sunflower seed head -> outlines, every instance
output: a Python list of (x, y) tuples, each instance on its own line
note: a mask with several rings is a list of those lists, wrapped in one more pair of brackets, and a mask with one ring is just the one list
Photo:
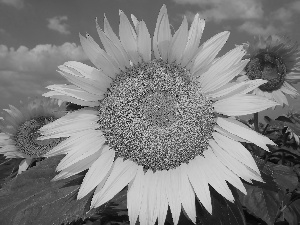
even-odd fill
[(213, 107), (211, 102), (203, 95), (199, 93), (199, 86), (192, 80), (190, 72), (174, 63), (169, 64), (161, 60), (155, 60), (148, 63), (142, 63), (128, 69), (117, 76), (105, 98), (101, 102), (99, 110), (99, 128), (104, 134), (110, 147), (116, 151), (116, 156), (131, 160), (144, 167), (144, 169), (159, 170), (166, 170), (173, 169), (179, 166), (183, 163), (187, 163), (205, 150), (212, 135), (213, 128), (215, 124)]

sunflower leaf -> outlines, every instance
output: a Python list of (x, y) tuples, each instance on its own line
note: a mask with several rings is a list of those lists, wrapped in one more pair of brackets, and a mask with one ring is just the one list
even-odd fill
[(282, 202), (284, 195), (283, 191), (278, 192), (270, 191), (263, 189), (262, 188), (245, 184), (245, 187), (247, 191), (247, 195), (240, 193), (240, 200), (243, 206), (245, 206), (248, 212), (263, 220), (269, 225), (273, 225)]
[[(280, 189), (286, 192), (286, 191), (291, 192), (297, 187), (298, 183), (298, 179), (297, 175), (293, 170), (292, 168), (287, 166), (274, 164), (269, 162), (266, 163), (262, 160), (257, 157), (254, 157), (255, 160), (262, 174), (262, 177), (265, 182), (266, 183), (261, 183), (257, 185), (258, 187), (272, 191), (279, 191)], [(254, 184), (256, 184), (255, 181)], [(273, 186), (273, 188), (270, 187)]]
[(290, 225), (296, 225), (300, 223), (300, 199), (298, 199), (290, 204), (284, 211), (284, 217)]
[(2, 187), (3, 183), (4, 183), (10, 179), (11, 179), (17, 174), (19, 165), (22, 160), (22, 158), (15, 158), (7, 159), (2, 155), (0, 155), (0, 188)]
[[(248, 212), (262, 219), (268, 224), (274, 224), (276, 218), (281, 208), (284, 203), (286, 196), (286, 192), (291, 192), (295, 190), (298, 184), (298, 178), (295, 172), (293, 172), (292, 168), (286, 166), (273, 164), (268, 162), (264, 164), (264, 161), (254, 157), (256, 161), (261, 172), (263, 178), (266, 183), (256, 185), (255, 181), (253, 185), (245, 184), (246, 189), (248, 194), (246, 195), (240, 193), (240, 200), (243, 206), (245, 206)], [(273, 189), (269, 188), (273, 185)]]
[(257, 164), (258, 167), (261, 172), (261, 175), (265, 183), (257, 182), (258, 181), (253, 181), (253, 185), (265, 189), (263, 190), (275, 191), (275, 192), (279, 191), (279, 189), (278, 184), (277, 184), (273, 175), (274, 174), (273, 167), (274, 164), (268, 162), (266, 163), (258, 157), (257, 156), (253, 156), (254, 159)]
[(264, 119), (266, 123), (268, 123), (274, 130), (274, 128), (279, 129), (283, 129), (285, 125), (284, 122), (285, 121), (277, 120), (278, 118), (275, 120), (274, 120), (267, 116), (264, 116)]
[(293, 121), (289, 118), (284, 116), (280, 116), (275, 119), (275, 120), (284, 122), (293, 123)]
[(282, 165), (277, 165), (273, 167), (273, 172), (274, 170), (273, 177), (275, 177), (276, 182), (283, 191), (291, 192), (295, 190), (297, 188), (298, 182), (298, 178), (296, 174), (291, 167), (286, 166)]
[(76, 175), (60, 181), (55, 182), (51, 182), (51, 180), (55, 175), (55, 169), (62, 157), (58, 156), (47, 159), (39, 163), (35, 166), (24, 172), (20, 175), (6, 183), (0, 191), (0, 224), (22, 225), (37, 224), (42, 224), (46, 225), (51, 224), (59, 224), (71, 222), (82, 217), (88, 209), (91, 193), (82, 199), (77, 201), (76, 202), (76, 197), (79, 186), (83, 178), (83, 175)]

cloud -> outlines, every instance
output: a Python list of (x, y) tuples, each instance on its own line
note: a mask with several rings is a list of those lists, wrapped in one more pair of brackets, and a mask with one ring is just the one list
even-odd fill
[(1, 28), (0, 29), (0, 36), (3, 35), (7, 35), (7, 31), (5, 29)]
[(284, 23), (290, 23), (288, 22), (292, 19), (293, 13), (290, 9), (282, 7), (272, 12), (271, 13), (271, 18), (274, 20), (278, 20)]
[(24, 0), (0, 0), (0, 3), (15, 7), (15, 8), (20, 9), (24, 7)]
[(300, 1), (295, 1), (291, 3), (290, 2), (289, 7), (290, 9), (296, 12), (300, 12)]
[(283, 31), (281, 29), (270, 24), (266, 26), (264, 26), (261, 24), (257, 22), (251, 21), (246, 21), (246, 22), (239, 26), (238, 29), (240, 31), (244, 31), (250, 34), (255, 35), (262, 35), (262, 36), (279, 33)]
[(246, 21), (237, 28), (239, 31), (243, 31), (254, 35), (260, 35), (281, 34), (285, 34), (289, 32), (292, 28), (293, 25), (297, 19), (295, 19), (296, 14), (294, 13), (300, 12), (300, 1), (294, 1), (296, 2), (291, 2), (270, 12), (263, 18), (259, 20), (255, 19), (249, 20)]
[(240, 1), (232, 0), (176, 0), (172, 0), (179, 4), (186, 4), (197, 5), (201, 9), (197, 12), (200, 14), (200, 17), (208, 20), (212, 20), (216, 22), (221, 22), (222, 20), (239, 19), (258, 19), (263, 17), (264, 13), (261, 2), (257, 0), (238, 0)]
[(68, 17), (66, 16), (56, 16), (54, 17), (46, 19), (48, 20), (48, 24), (47, 27), (52, 30), (57, 31), (62, 34), (66, 34), (64, 35), (70, 34), (69, 27), (69, 25), (65, 23), (62, 22), (68, 20)]
[(21, 45), (18, 49), (10, 48), (4, 45), (0, 45), (0, 70), (4, 70), (24, 72), (36, 72), (43, 73), (55, 70), (57, 66), (64, 62), (68, 60), (74, 60), (81, 61), (87, 59), (85, 54), (81, 46), (78, 46), (74, 43), (69, 43), (67, 42), (60, 46), (47, 44), (43, 45), (38, 45), (31, 49)]
[(0, 93), (1, 99), (0, 104), (0, 108), (7, 108), (8, 104), (17, 104), (19, 100), (25, 99), (29, 96), (38, 96), (47, 91), (46, 86), (50, 84), (61, 83), (67, 83), (63, 77), (56, 72), (57, 66), (62, 64), (67, 61), (73, 60), (78, 61), (86, 61), (87, 58), (81, 46), (78, 46), (74, 43), (68, 43), (68, 42), (59, 46), (47, 44), (43, 45), (38, 45), (31, 49), (21, 45), (18, 49), (10, 48), (4, 45), (0, 45)]

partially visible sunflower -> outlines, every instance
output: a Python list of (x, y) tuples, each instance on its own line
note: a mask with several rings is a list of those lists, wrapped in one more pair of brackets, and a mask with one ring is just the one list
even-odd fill
[(20, 162), (18, 173), (26, 170), (32, 161), (33, 159), (41, 157), (55, 146), (62, 140), (61, 138), (45, 140), (43, 141), (36, 139), (41, 135), (37, 132), (42, 126), (59, 118), (66, 114), (66, 105), (57, 100), (42, 97), (31, 100), (29, 100), (18, 109), (15, 107), (9, 104), (10, 109), (4, 109), (4, 117), (0, 119), (0, 129), (2, 133), (0, 133), (0, 154), (4, 154), (8, 158), (24, 158), (24, 160)]
[(267, 81), (259, 80), (236, 83), (231, 82), (243, 69), (249, 60), (241, 60), (245, 53), (243, 46), (238, 46), (223, 56), (215, 58), (227, 40), (230, 32), (221, 32), (199, 46), (205, 22), (196, 15), (189, 30), (185, 16), (179, 29), (172, 35), (168, 18), (167, 9), (163, 6), (159, 14), (151, 46), (151, 38), (145, 23), (132, 16), (134, 27), (121, 10), (120, 15), (119, 38), (113, 31), (105, 17), (104, 24), (104, 32), (97, 23), (97, 30), (105, 51), (89, 36), (80, 38), (84, 51), (97, 68), (91, 67), (79, 62), (67, 62), (59, 68), (61, 74), (73, 85), (51, 85), (45, 96), (52, 97), (90, 107), (73, 112), (41, 128), (41, 140), (64, 137), (68, 138), (46, 154), (47, 157), (66, 153), (56, 170), (61, 171), (53, 180), (63, 179), (88, 169), (76, 198), (80, 199), (94, 190), (91, 208), (98, 207), (104, 204), (129, 184), (127, 201), (130, 223), (134, 225), (139, 217), (140, 224), (164, 224), (169, 205), (176, 225), (182, 208), (191, 220), (196, 224), (195, 196), (210, 214), (212, 211), (210, 188), (214, 189), (231, 202), (235, 200), (227, 183), (228, 182), (246, 194), (241, 178), (249, 182), (253, 180), (262, 181), (259, 170), (250, 153), (240, 142), (252, 142), (268, 151), (267, 144), (274, 144), (270, 139), (257, 133), (231, 116), (247, 115), (277, 105), (274, 101), (247, 93)]
[(243, 71), (242, 76), (236, 80), (241, 81), (263, 79), (268, 82), (254, 89), (253, 93), (257, 95), (264, 96), (279, 103), (282, 107), (284, 104), (289, 105), (285, 95), (289, 95), (295, 99), (299, 94), (295, 88), (290, 84), (300, 82), (300, 49), (297, 44), (285, 37), (281, 37), (273, 35), (269, 36), (256, 38), (253, 43), (248, 44), (247, 48), (248, 52), (247, 56), (250, 60)]

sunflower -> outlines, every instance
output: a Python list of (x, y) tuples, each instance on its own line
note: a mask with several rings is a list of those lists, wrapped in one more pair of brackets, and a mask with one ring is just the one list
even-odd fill
[(271, 35), (265, 38), (261, 37), (255, 39), (254, 43), (247, 45), (250, 60), (245, 69), (242, 76), (237, 79), (241, 81), (260, 79), (264, 79), (268, 82), (260, 86), (253, 91), (254, 94), (266, 97), (277, 102), (283, 107), (283, 104), (288, 105), (287, 99), (285, 95), (289, 95), (295, 99), (299, 94), (295, 88), (290, 84), (300, 82), (300, 49), (296, 43), (294, 43), (286, 37), (282, 37)]
[(48, 98), (37, 98), (32, 100), (29, 100), (19, 109), (9, 104), (10, 109), (4, 109), (5, 116), (0, 121), (0, 129), (2, 133), (0, 133), (0, 154), (4, 154), (8, 158), (25, 158), (20, 163), (18, 172), (19, 174), (27, 169), (31, 163), (33, 159), (41, 157), (53, 147), (57, 145), (61, 140), (60, 138), (41, 141), (36, 139), (39, 136), (38, 129), (44, 125), (57, 119), (65, 115), (65, 104), (62, 104), (60, 101)]
[(267, 144), (274, 144), (270, 139), (257, 133), (233, 117), (259, 111), (278, 104), (265, 98), (247, 93), (267, 81), (259, 80), (234, 83), (230, 81), (240, 73), (249, 60), (241, 60), (245, 53), (243, 46), (239, 46), (216, 60), (216, 56), (228, 38), (230, 32), (221, 32), (199, 46), (200, 40), (204, 27), (204, 21), (196, 15), (189, 30), (185, 16), (179, 29), (172, 35), (165, 5), (160, 10), (151, 46), (151, 39), (144, 21), (139, 21), (133, 16), (133, 27), (124, 13), (120, 11), (119, 39), (104, 17), (104, 31), (97, 24), (97, 30), (105, 50), (101, 49), (89, 35), (80, 38), (83, 49), (96, 68), (77, 62), (67, 62), (59, 67), (61, 75), (70, 81), (73, 85), (51, 85), (45, 96), (57, 98), (89, 107), (71, 113), (41, 128), (42, 139), (67, 137), (67, 139), (48, 152), (46, 156), (66, 154), (57, 167), (59, 172), (53, 180), (63, 179), (88, 169), (76, 198), (80, 199), (94, 190), (90, 208), (100, 207), (128, 185), (128, 211), (131, 224), (135, 224), (138, 217), (141, 224), (154, 224), (158, 218), (158, 224), (164, 224), (169, 205), (174, 221), (177, 225), (182, 206), (191, 221), (196, 222), (195, 196), (209, 213), (213, 213), (209, 188), (213, 188), (232, 203), (234, 198), (227, 184), (228, 181), (242, 192), (247, 193), (240, 178), (249, 182), (253, 180), (262, 181), (259, 170), (252, 156), (240, 142), (252, 142), (268, 151)]

